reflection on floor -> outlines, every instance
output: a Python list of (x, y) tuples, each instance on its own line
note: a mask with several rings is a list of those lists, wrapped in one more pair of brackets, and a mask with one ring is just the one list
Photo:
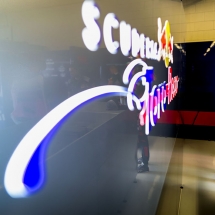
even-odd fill
[[(73, 172), (68, 172), (72, 178), (65, 178), (69, 183), (72, 188), (71, 180), (81, 180), (73, 174), (76, 170), (77, 176), (87, 175), (86, 183), (82, 183), (85, 179), (83, 176), (79, 187), (75, 184), (76, 188), (80, 188), (77, 193), (80, 193), (80, 201), (76, 205), (77, 196), (73, 198), (74, 192), (62, 192), (62, 199), (53, 197), (47, 192), (47, 196), (41, 193), (32, 197), (33, 198), (19, 200), (10, 198), (5, 192), (3, 183), (5, 167), (18, 141), (22, 136), (22, 132), (19, 134), (15, 129), (10, 131), (12, 140), (8, 143), (8, 137), (4, 133), (0, 134), (1, 139), (0, 146), (0, 197), (1, 201), (0, 208), (0, 214), (16, 214), (24, 215), (32, 214), (32, 208), (36, 214), (46, 214), (36, 212), (44, 209), (55, 211), (54, 205), (58, 210), (66, 207), (59, 207), (66, 204), (68, 211), (71, 211), (77, 206), (80, 213), (75, 214), (89, 214), (90, 209), (99, 213), (92, 213), (105, 215), (99, 211), (113, 211), (107, 214), (138, 215), (152, 215), (156, 213), (158, 202), (162, 202), (163, 208), (159, 205), (157, 215), (178, 214), (179, 195), (172, 195), (174, 189), (179, 191), (180, 182), (182, 177), (182, 182), (183, 188), (179, 215), (215, 215), (215, 209), (215, 145), (214, 141), (187, 140), (180, 139), (149, 136), (150, 152), (150, 160), (149, 164), (150, 172), (137, 174), (133, 182), (133, 171), (136, 175), (133, 165), (129, 163), (134, 158), (134, 146), (137, 140), (137, 133), (130, 133), (109, 136), (109, 139), (102, 135), (101, 141), (95, 144), (95, 140), (89, 142), (88, 138), (89, 134), (95, 132), (104, 124), (115, 118), (120, 111), (105, 112), (105, 104), (98, 117), (94, 117), (93, 111), (98, 111), (97, 109), (88, 107), (82, 113), (84, 120), (87, 130), (83, 131), (87, 140), (87, 144), (81, 143), (86, 148), (79, 148), (74, 153), (73, 148), (73, 143), (67, 143), (59, 145), (54, 145), (50, 148), (49, 161), (52, 165), (53, 174), (60, 175), (59, 172), (55, 173), (54, 169), (62, 169), (63, 164), (57, 164), (62, 160), (57, 157), (65, 158), (78, 157), (75, 161), (67, 166), (69, 170), (73, 168)], [(177, 145), (183, 146), (183, 168), (182, 175), (179, 174), (182, 166), (175, 158), (182, 157), (182, 154), (172, 156), (173, 147)], [(51, 183), (52, 178), (49, 178), (49, 182), (44, 190), (44, 194), (48, 188), (53, 191), (52, 186), (58, 185), (59, 181)], [(170, 185), (170, 189), (162, 189), (165, 180)], [(166, 174), (169, 166), (170, 158), (173, 165), (166, 178)], [(84, 159), (80, 159), (76, 153), (79, 149)], [(46, 198), (52, 200), (49, 205), (47, 202), (42, 200)], [(122, 184), (115, 189), (113, 183)], [(88, 195), (85, 202), (88, 207), (85, 206), (83, 198)], [(92, 165), (93, 169), (87, 169), (87, 165)], [(64, 152), (69, 154), (69, 156), (64, 156)], [(80, 166), (76, 168), (78, 160)], [(67, 169), (63, 169), (64, 173), (67, 173)], [(105, 204), (97, 204), (97, 202), (102, 202)], [(81, 119), (78, 124), (82, 125)], [(120, 170), (124, 173), (119, 175)], [(23, 132), (28, 129), (24, 127)], [(70, 187), (66, 185), (65, 190)], [(95, 159), (91, 159), (93, 154)], [(170, 210), (175, 212), (170, 214)], [(72, 133), (69, 137), (73, 138)], [(52, 162), (55, 158), (56, 156), (56, 161)], [(97, 150), (96, 154), (93, 149)], [(126, 183), (122, 183), (126, 179)], [(170, 183), (174, 181), (178, 183)], [(91, 185), (95, 185), (96, 189)]]
[(149, 137), (150, 149), (150, 160), (149, 164), (150, 172), (137, 174), (136, 180), (131, 187), (126, 196), (122, 204), (122, 210), (119, 210), (120, 214), (127, 215), (150, 215), (155, 214), (159, 200), (165, 178), (169, 163), (171, 158), (172, 152), (174, 146), (175, 140), (174, 138), (154, 137)]
[[(57, 133), (50, 147), (47, 162), (47, 182), (42, 190), (29, 198), (17, 199), (11, 199), (3, 188), (4, 175), (5, 167), (14, 149), (22, 136), (26, 132), (25, 129), (21, 130), (11, 130), (6, 134), (0, 134), (1, 138), (5, 139), (7, 144), (0, 142), (0, 183), (0, 214), (3, 215), (9, 214), (24, 215), (53, 214), (96, 215), (124, 214), (135, 215), (143, 214), (148, 215), (155, 214), (158, 203), (175, 142), (175, 138), (153, 137), (149, 137), (150, 153), (150, 159), (149, 164), (150, 172), (137, 174), (135, 168), (135, 153), (137, 141), (136, 123), (134, 131), (128, 131), (123, 127), (118, 113), (122, 113), (122, 111), (104, 111), (105, 107), (96, 106), (101, 108), (100, 112), (96, 109), (88, 107), (82, 111), (83, 122), (77, 115), (79, 126), (83, 123), (86, 127), (81, 137), (74, 136), (67, 127), (71, 126), (69, 121), (62, 128), (62, 134), (58, 140)], [(97, 110), (97, 116), (93, 113)]]
[(214, 172), (215, 166), (215, 141), (185, 140), (184, 144), (183, 155), (183, 174), (182, 181), (184, 186), (181, 203), (181, 208), (180, 215), (195, 215), (197, 214), (202, 215), (215, 215), (215, 170)]
[[(182, 139), (176, 139), (175, 147), (176, 145), (181, 150), (173, 150), (178, 153), (173, 154), (165, 182), (159, 202), (156, 215), (176, 214), (179, 215), (215, 215), (215, 208), (214, 204), (215, 200), (215, 174), (214, 170), (215, 162), (215, 142), (213, 141), (200, 140)], [(183, 188), (180, 193), (180, 182)], [(179, 200), (181, 195), (181, 201)]]

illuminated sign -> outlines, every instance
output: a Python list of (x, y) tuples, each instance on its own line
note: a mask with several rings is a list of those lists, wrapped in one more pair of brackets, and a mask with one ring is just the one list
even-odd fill
[[(153, 81), (149, 77), (154, 68), (148, 67), (145, 62), (140, 59), (137, 59), (130, 63), (124, 72), (123, 79), (124, 84), (128, 84), (130, 71), (137, 65), (143, 65), (142, 71), (137, 73), (132, 79), (128, 87), (127, 103), (129, 110), (134, 110), (134, 102), (136, 105), (137, 109), (141, 110), (140, 115), (140, 124), (145, 126), (145, 133), (149, 134), (149, 126), (155, 126), (155, 121), (160, 118), (160, 108), (164, 113), (164, 105), (166, 101), (166, 96), (168, 96), (168, 104), (176, 94), (178, 89), (178, 77), (172, 78), (172, 68), (168, 67), (170, 62), (173, 63), (173, 38), (170, 31), (170, 25), (168, 21), (166, 21), (163, 27), (160, 18), (158, 18), (158, 44), (143, 34), (139, 34), (136, 28), (131, 28), (131, 25), (123, 21), (119, 22), (119, 21), (114, 13), (108, 13), (105, 17), (103, 25), (103, 32), (104, 42), (108, 51), (112, 54), (116, 54), (120, 47), (123, 55), (127, 56), (131, 53), (133, 57), (139, 56), (142, 58), (152, 59), (160, 61), (162, 57), (164, 61), (165, 65), (168, 69), (168, 82), (165, 86), (165, 83), (155, 86), (149, 92), (149, 83)], [(93, 48), (90, 48), (91, 51), (96, 51), (99, 47), (99, 43), (101, 40), (101, 32), (97, 21), (100, 17), (100, 13), (98, 7), (94, 1), (85, 1), (82, 6), (82, 17), (86, 27), (83, 29), (82, 34), (83, 40), (87, 48), (93, 44)], [(143, 96), (139, 99), (136, 98), (133, 93), (134, 86), (140, 77), (142, 80), (142, 85), (145, 86), (145, 91)], [(120, 42), (114, 40), (112, 34), (112, 29), (119, 29), (119, 34)], [(95, 38), (99, 38), (96, 43)], [(91, 13), (88, 11), (95, 11)]]
[(162, 25), (161, 20), (162, 19), (158, 18), (158, 37), (159, 45), (158, 56), (158, 60), (160, 60), (162, 56), (165, 62), (165, 66), (167, 67), (169, 66), (169, 62), (173, 63), (173, 37), (171, 36), (170, 27), (169, 21), (166, 21), (164, 26), (162, 30)]
[(176, 95), (178, 91), (178, 84), (179, 80), (177, 76), (173, 78), (172, 75), (172, 69), (170, 66), (168, 69), (168, 81), (167, 85), (164, 81), (164, 83), (157, 86), (153, 86), (152, 90), (147, 95), (143, 108), (140, 113), (139, 115), (140, 123), (141, 125), (145, 125), (145, 133), (149, 135), (149, 129), (150, 125), (155, 127), (156, 122), (160, 117), (160, 110), (165, 111), (166, 103), (166, 97), (168, 97), (168, 105)]
[[(162, 28), (161, 18), (158, 18), (158, 43), (145, 36), (143, 33), (139, 34), (136, 28), (131, 28), (131, 25), (123, 21), (119, 22), (119, 21), (114, 13), (108, 13), (105, 17), (103, 25), (103, 32), (104, 42), (107, 49), (111, 54), (117, 54), (119, 47), (124, 56), (128, 56), (131, 51), (132, 57), (137, 57), (139, 53), (141, 58), (153, 59), (159, 61), (162, 57), (165, 62), (165, 66), (168, 68), (169, 62), (173, 63), (173, 38), (171, 35), (169, 22), (167, 20)], [(97, 5), (92, 1), (84, 1), (82, 8), (82, 15), (83, 21), (86, 27), (82, 30), (82, 36), (84, 43), (89, 50), (94, 51), (98, 50), (101, 39), (102, 34), (99, 26), (97, 22), (100, 16), (100, 12)], [(114, 40), (112, 33), (113, 29), (119, 29), (119, 34), (120, 42)]]
[[(83, 91), (67, 99), (52, 110), (37, 123), (23, 138), (13, 153), (6, 168), (4, 180), (4, 184), (7, 192), (11, 197), (18, 198), (26, 197), (34, 193), (40, 189), (44, 183), (45, 175), (45, 159), (46, 149), (51, 138), (61, 123), (63, 123), (65, 118), (81, 105), (97, 97), (104, 95), (109, 95), (126, 96), (128, 108), (133, 111), (136, 107), (140, 112), (139, 116), (141, 125), (145, 125), (145, 133), (149, 135), (150, 126), (155, 126), (156, 122), (160, 117), (161, 113), (165, 111), (167, 100), (168, 99), (168, 105), (176, 95), (178, 90), (178, 77), (172, 77), (172, 69), (168, 66), (168, 83), (164, 82), (157, 86), (150, 87), (150, 84), (153, 80), (153, 67), (148, 66), (142, 59), (134, 59), (126, 68), (123, 75), (123, 82), (128, 88), (110, 85), (97, 87)], [(139, 53), (142, 58), (146, 58), (159, 60), (163, 57), (166, 67), (173, 61), (172, 53), (173, 55), (173, 38), (171, 37), (169, 24), (167, 21), (162, 30), (160, 18), (158, 21), (158, 33), (159, 49), (157, 49), (157, 43), (142, 34), (139, 34), (135, 28), (131, 29), (130, 25), (123, 21), (119, 23), (119, 21), (113, 13), (109, 13), (104, 20), (103, 33), (105, 45), (110, 53), (115, 54), (120, 47), (124, 56), (128, 56), (130, 51), (135, 58)], [(82, 14), (83, 20), (86, 26), (82, 32), (82, 36), (84, 43), (89, 50), (95, 51), (99, 48), (99, 44), (101, 40), (101, 31), (96, 21), (101, 16), (98, 8), (93, 1), (84, 1), (82, 8)], [(139, 98), (133, 93), (135, 85), (140, 80), (145, 89), (144, 94)], [(114, 40), (112, 36), (112, 29), (120, 28), (120, 42)], [(131, 78), (131, 71), (137, 65), (141, 65), (143, 69)]]

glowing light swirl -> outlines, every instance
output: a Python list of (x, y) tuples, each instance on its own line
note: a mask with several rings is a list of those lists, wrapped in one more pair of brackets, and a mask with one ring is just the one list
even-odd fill
[[(141, 110), (141, 103), (147, 100), (148, 95), (149, 91), (149, 83), (146, 78), (145, 76), (147, 75), (147, 69), (153, 70), (153, 67), (149, 67), (145, 62), (140, 59), (136, 59), (132, 61), (126, 68), (123, 75), (123, 80), (124, 84), (129, 84), (129, 85), (128, 88), (127, 103), (129, 110), (133, 111), (135, 109), (133, 104), (133, 100), (136, 104), (136, 106), (138, 110)], [(135, 95), (133, 95), (134, 88), (139, 78), (141, 78), (142, 82), (142, 85), (145, 86), (145, 90), (144, 93), (141, 98), (138, 99)], [(131, 72), (136, 65), (142, 65), (142, 71), (136, 74), (131, 78), (130, 83), (129, 82), (129, 77), (130, 77)]]
[[(50, 138), (56, 131), (56, 126), (70, 113), (79, 106), (89, 100), (102, 95), (108, 94), (124, 96), (127, 96), (128, 105), (129, 109), (133, 109), (133, 102), (135, 102), (138, 109), (141, 110), (141, 102), (145, 99), (146, 95), (144, 94), (140, 100), (134, 95), (132, 94), (135, 84), (138, 79), (142, 77), (142, 84), (147, 82), (145, 77), (147, 72), (146, 69), (149, 68), (146, 63), (139, 59), (138, 59), (129, 64), (124, 73), (123, 78), (124, 82), (129, 81), (129, 77), (131, 70), (134, 66), (138, 64), (143, 65), (143, 71), (135, 75), (132, 79), (127, 89), (123, 87), (110, 85), (97, 87), (83, 91), (71, 97), (60, 104), (52, 110), (37, 123), (23, 138), (13, 153), (9, 161), (5, 172), (4, 183), (6, 190), (10, 196), (16, 198), (20, 198), (25, 197), (39, 190), (44, 183), (45, 167), (44, 169), (45, 161), (44, 162), (45, 156), (41, 155), (41, 150), (39, 153), (39, 158), (40, 166), (38, 167), (39, 171), (39, 180), (35, 183), (36, 185), (30, 187), (26, 184), (24, 182), (25, 175), (31, 161), (37, 150), (42, 144), (42, 143), (47, 144), (50, 142)], [(148, 88), (146, 87), (147, 90), (146, 93), (148, 92)]]
[[(39, 189), (42, 184), (41, 180), (39, 186), (32, 190), (27, 186), (23, 182), (24, 175), (30, 161), (35, 152), (45, 138), (51, 133), (54, 128), (61, 120), (75, 109), (80, 105), (89, 100), (102, 95), (108, 94), (126, 96), (127, 94), (127, 89), (119, 86), (113, 86), (109, 85), (107, 86), (103, 86), (97, 87), (83, 91), (69, 98), (60, 104), (52, 110), (37, 123), (24, 137), (18, 145), (11, 157), (6, 168), (4, 180), (4, 184), (7, 192), (11, 197), (18, 198), (25, 197)], [(41, 163), (44, 165), (44, 162)]]
[(136, 65), (141, 65), (146, 68), (148, 67), (146, 63), (140, 59), (136, 59), (132, 61), (126, 68), (123, 75), (123, 82), (124, 84), (128, 84), (129, 82), (129, 77), (132, 70)]

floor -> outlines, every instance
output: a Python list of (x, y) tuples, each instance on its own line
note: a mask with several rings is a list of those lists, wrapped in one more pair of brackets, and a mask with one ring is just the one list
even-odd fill
[(156, 213), (157, 206), (159, 202), (160, 197), (168, 168), (172, 153), (173, 148), (175, 143), (175, 138), (155, 137), (149, 137), (150, 151), (150, 160), (149, 165), (150, 171), (145, 173), (138, 173), (136, 176), (136, 180), (131, 187), (125, 198), (124, 202), (122, 203), (124, 206), (120, 212), (120, 214), (127, 215), (151, 215)]
[[(215, 215), (215, 170), (214, 172), (215, 164), (215, 142), (213, 141), (184, 139), (177, 139), (175, 144), (182, 146), (180, 151), (184, 153), (180, 155), (174, 154), (174, 157), (172, 157), (171, 164), (169, 168), (167, 176), (158, 206), (156, 215), (164, 215), (168, 214), (175, 215)], [(182, 168), (177, 169), (177, 165), (179, 160), (181, 160), (182, 164)], [(182, 157), (179, 159), (173, 159), (176, 157)], [(181, 185), (183, 189), (180, 189), (180, 183)]]
[[(22, 215), (27, 214), (57, 214), (97, 215), (121, 214), (128, 215), (155, 214), (168, 168), (176, 138), (154, 137), (149, 137), (150, 153), (150, 160), (149, 164), (150, 172), (146, 173), (137, 174), (135, 167), (135, 154), (137, 139), (137, 134), (131, 132), (113, 133), (109, 135), (105, 133), (107, 124), (111, 125), (117, 123), (117, 111), (107, 114), (104, 107), (97, 106), (93, 107), (89, 106), (87, 108), (88, 114), (82, 113), (89, 132), (71, 143), (61, 144), (66, 137), (76, 138), (71, 135), (64, 129), (65, 138), (60, 137), (61, 146), (57, 145), (58, 141), (56, 135), (56, 146), (54, 142), (50, 146), (47, 162), (47, 167), (48, 173), (47, 182), (42, 190), (29, 198), (17, 199), (13, 199), (9, 197), (4, 188), (4, 173), (6, 164), (20, 137), (13, 136), (11, 143), (6, 146), (1, 142), (2, 149), (0, 155), (0, 197), (1, 201), (0, 208), (0, 214), (5, 215), (18, 214)], [(93, 112), (100, 112), (99, 117), (95, 117)], [(15, 135), (15, 131), (9, 131)], [(22, 132), (25, 133), (24, 127)], [(65, 126), (69, 126), (69, 122)], [(80, 125), (83, 122), (79, 121)]]
[[(75, 206), (71, 203), (76, 202), (76, 205), (82, 206), (82, 210), (76, 209), (81, 212), (72, 214), (94, 214), (89, 212), (96, 211), (102, 211), (102, 213), (93, 213), (96, 214), (108, 214), (139, 215), (150, 215), (155, 214), (168, 168), (175, 140), (174, 138), (154, 137), (149, 137), (150, 151), (150, 160), (149, 164), (150, 172), (137, 174), (135, 179), (133, 175), (132, 165), (127, 164), (134, 156), (132, 151), (136, 135), (127, 134), (126, 141), (123, 136), (119, 135), (113, 141), (110, 151), (114, 152), (111, 159), (107, 158), (100, 169), (98, 178), (89, 176), (94, 172), (91, 168), (90, 172), (84, 169), (83, 174), (87, 172), (88, 178), (88, 183), (80, 183), (80, 192), (84, 187), (85, 195), (83, 196), (79, 193), (83, 197), (89, 195), (90, 199), (86, 198), (92, 204), (83, 204), (84, 198), (80, 198), (82, 203), (74, 201), (73, 194), (74, 192), (65, 195), (65, 191), (62, 190), (57, 179), (53, 182), (57, 177), (54, 171), (55, 178), (51, 177), (51, 170), (49, 176), (49, 180), (44, 191), (30, 198), (24, 199), (11, 199), (5, 194), (4, 189), (0, 190), (0, 194), (1, 198), (5, 204), (0, 206), (1, 214), (6, 215), (13, 214), (13, 209), (16, 210), (16, 214), (28, 214), (34, 208), (35, 214), (50, 214), (48, 213), (38, 213), (39, 209), (43, 208), (45, 211), (52, 210), (55, 204), (53, 202), (57, 201), (57, 209), (62, 208), (60, 205), (66, 205), (67, 201), (72, 206), (71, 211), (75, 210)], [(68, 179), (70, 184), (76, 169), (70, 163), (69, 168), (75, 170), (67, 173), (68, 178), (63, 180), (66, 185)], [(58, 174), (61, 175), (58, 165), (62, 159), (57, 158), (53, 165), (55, 167), (49, 169), (58, 169)], [(51, 206), (49, 205), (47, 200), (43, 201), (45, 196), (47, 190), (47, 196), (52, 202)], [(96, 185), (100, 187), (101, 192), (95, 192), (94, 185), (95, 187), (94, 181), (96, 181)], [(110, 213), (105, 213), (103, 209), (106, 207), (105, 211), (113, 211)], [(53, 198), (50, 196), (48, 191), (52, 192)], [(126, 158), (119, 155), (121, 154), (126, 154)], [(78, 173), (82, 170), (79, 164)], [(97, 206), (96, 202), (100, 202), (102, 204)], [(74, 157), (67, 149), (66, 151), (72, 156)], [(12, 205), (11, 209), (9, 209), (8, 205)], [(73, 162), (75, 167), (77, 162)], [(62, 156), (66, 158), (70, 156)], [(100, 201), (96, 198), (100, 197)], [(58, 212), (51, 214), (59, 214)], [(78, 187), (77, 182), (75, 187)], [(66, 211), (64, 214), (69, 214)], [(90, 207), (95, 206), (94, 209)], [(90, 153), (89, 149), (86, 150)], [(54, 186), (58, 184), (58, 187)], [(76, 195), (76, 201), (78, 198)], [(44, 207), (38, 207), (39, 205)], [(121, 150), (123, 147), (124, 151)], [(117, 185), (116, 187), (113, 182)]]
[(183, 188), (181, 202), (180, 215), (188, 215), (186, 214), (193, 215), (215, 215), (215, 170), (214, 172), (215, 166), (215, 141), (189, 140), (184, 140), (183, 155), (183, 174), (182, 181), (184, 189)]
[[(92, 145), (87, 144), (86, 156), (82, 157), (88, 159), (87, 165), (98, 166), (99, 171), (95, 171), (97, 178), (94, 175), (93, 168), (86, 170), (85, 165), (75, 153), (71, 145), (71, 150), (66, 149), (64, 152), (70, 154), (65, 156), (62, 151), (61, 159), (56, 158), (56, 162), (53, 162), (53, 170), (58, 166), (62, 167), (64, 165), (58, 164), (64, 158), (66, 163), (68, 159), (72, 159), (77, 156), (77, 161), (73, 163), (75, 167), (78, 160), (80, 165), (78, 173), (83, 169), (83, 175), (87, 173), (88, 177), (88, 182), (90, 182), (90, 174), (92, 174), (92, 183), (89, 183), (89, 190), (82, 189), (86, 184), (80, 182), (80, 190), (84, 190), (84, 196), (91, 192), (95, 194), (95, 202), (99, 202), (97, 198), (101, 196), (91, 185), (95, 180), (97, 186), (99, 181), (98, 192), (101, 187), (101, 192), (106, 191), (103, 199), (107, 198), (109, 203), (105, 202), (106, 206), (112, 205), (113, 209), (111, 214), (131, 215), (160, 215), (164, 214), (179, 215), (215, 215), (215, 174), (214, 170), (215, 166), (215, 141), (189, 140), (151, 136), (149, 137), (150, 151), (150, 160), (149, 164), (150, 172), (136, 174), (131, 171), (135, 171), (129, 162), (133, 160), (134, 143), (136, 143), (137, 134), (127, 134), (124, 136), (120, 135), (115, 137), (110, 145), (104, 141), (103, 145), (92, 141)], [(31, 203), (35, 206), (34, 199), (37, 205), (40, 199), (40, 194), (28, 199), (16, 200), (10, 199), (4, 190), (3, 179), (7, 158), (11, 153), (13, 145), (8, 145), (8, 153), (5, 149), (4, 144), (4, 152), (0, 150), (0, 174), (0, 199), (5, 200), (9, 205), (0, 204), (0, 213), (5, 215), (10, 213), (2, 213), (4, 207), (8, 209), (11, 202), (20, 207), (22, 201), (23, 208), (27, 208), (26, 202)], [(97, 124), (106, 122), (108, 118), (105, 114), (100, 117), (98, 122), (94, 119), (93, 114), (89, 114), (88, 119), (90, 123), (88, 127), (92, 130), (91, 127), (97, 128)], [(47, 187), (53, 190), (51, 186), (54, 186), (59, 182), (53, 183), (50, 177)], [(181, 191), (181, 200), (179, 205), (179, 186), (180, 182), (183, 187)], [(97, 156), (93, 161), (91, 154), (95, 154), (93, 150), (94, 148), (98, 150)], [(84, 208), (83, 213), (77, 214), (89, 214), (90, 208)], [(179, 152), (173, 147), (179, 145), (183, 151)], [(71, 179), (64, 178), (69, 181), (73, 179), (75, 171), (71, 172)], [(95, 111), (95, 108), (88, 107), (86, 111)], [(105, 157), (100, 157), (101, 151), (106, 152)], [(89, 200), (93, 201), (92, 195), (89, 195)], [(60, 198), (57, 198), (57, 204), (59, 205)], [(72, 165), (68, 165), (68, 169), (72, 169)], [(20, 209), (21, 215), (26, 214)], [(116, 190), (113, 181), (118, 186)], [(66, 170), (58, 168), (61, 171), (67, 172)], [(166, 190), (162, 188), (168, 185)], [(80, 150), (83, 154), (82, 148), (76, 150)], [(169, 213), (171, 207), (173, 212)], [(126, 184), (129, 179), (129, 186)], [(67, 201), (73, 198), (66, 198)], [(17, 210), (18, 207), (11, 207)], [(122, 191), (126, 190), (126, 195)], [(61, 199), (64, 204), (65, 199)], [(67, 205), (72, 205), (69, 201)], [(110, 199), (113, 201), (110, 205)], [(15, 135), (13, 138), (18, 139)], [(99, 159), (104, 161), (98, 162)], [(72, 195), (71, 191), (68, 195)], [(85, 204), (91, 206), (93, 204)], [(86, 178), (82, 177), (83, 181)], [(74, 153), (72, 158), (72, 152)], [(53, 201), (51, 206), (53, 207)], [(126, 183), (121, 182), (126, 181)]]

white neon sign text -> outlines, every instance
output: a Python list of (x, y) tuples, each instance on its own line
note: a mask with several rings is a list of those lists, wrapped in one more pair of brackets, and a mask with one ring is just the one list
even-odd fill
[[(167, 20), (162, 28), (161, 18), (158, 18), (158, 43), (145, 36), (143, 33), (139, 34), (136, 28), (131, 28), (131, 25), (123, 21), (119, 22), (114, 13), (110, 13), (105, 16), (103, 28), (103, 32), (104, 40), (107, 50), (112, 54), (116, 54), (120, 46), (121, 51), (124, 56), (128, 56), (131, 51), (132, 57), (137, 57), (138, 55), (142, 58), (152, 59), (160, 61), (161, 57), (165, 62), (165, 66), (168, 68), (169, 62), (173, 63), (173, 37), (171, 36), (169, 23)], [(101, 32), (99, 27), (96, 21), (99, 18), (100, 14), (99, 10), (94, 1), (84, 1), (82, 8), (82, 17), (84, 22), (86, 26), (82, 33), (83, 40), (87, 48), (92, 51), (96, 51), (99, 47), (99, 43), (101, 39)], [(119, 34), (120, 42), (113, 40), (112, 31), (119, 28)]]
[(108, 13), (104, 20), (103, 33), (104, 31), (104, 41), (106, 46), (108, 50), (111, 54), (116, 54), (119, 47), (119, 42), (115, 41), (113, 41), (112, 34), (112, 28), (117, 29), (119, 27), (119, 23), (114, 14), (112, 13)]
[(126, 23), (127, 22), (122, 21), (121, 23), (120, 21), (120, 45), (121, 51), (124, 56), (128, 56), (131, 49), (131, 25)]
[(84, 43), (89, 50), (92, 51), (96, 51), (99, 47), (99, 43), (101, 39), (101, 34), (100, 29), (98, 25), (95, 20), (96, 20), (100, 17), (100, 13), (98, 8), (93, 1), (84, 1), (82, 8), (82, 17), (84, 22), (86, 26), (83, 30), (82, 32), (82, 36)]

